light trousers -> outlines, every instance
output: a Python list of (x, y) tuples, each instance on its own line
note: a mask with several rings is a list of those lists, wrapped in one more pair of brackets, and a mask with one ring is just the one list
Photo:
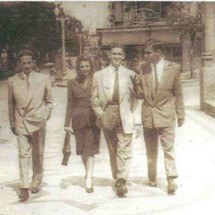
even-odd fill
[(177, 173), (175, 159), (175, 149), (174, 145), (175, 137), (175, 125), (170, 125), (172, 126), (157, 128), (145, 128), (143, 129), (147, 155), (148, 167), (148, 174), (149, 180), (154, 181), (156, 181), (157, 173), (157, 166), (158, 146), (158, 141), (160, 137), (160, 140), (164, 155), (164, 162), (166, 173), (166, 177), (176, 178), (177, 177)]
[(108, 129), (103, 129), (104, 133), (107, 143), (109, 151), (110, 161), (112, 173), (113, 178), (115, 179), (122, 178), (126, 180), (127, 180), (129, 173), (132, 157), (132, 143), (131, 145), (132, 139), (132, 134), (125, 134), (121, 125), (115, 129), (111, 131), (107, 130)]
[(43, 127), (43, 128), (35, 132), (34, 132), (30, 135), (17, 135), (18, 147), (19, 169), (21, 184), (21, 188), (29, 188), (30, 184), (29, 183), (29, 173), (31, 161), (31, 157), (32, 159), (32, 168), (33, 172), (32, 181), (31, 187), (39, 187), (42, 182), (43, 178), (43, 162), (44, 156), (45, 134), (45, 127)]

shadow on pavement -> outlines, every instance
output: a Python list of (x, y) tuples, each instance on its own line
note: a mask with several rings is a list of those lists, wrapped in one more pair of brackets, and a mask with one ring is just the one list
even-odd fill
[[(66, 189), (68, 186), (73, 185), (83, 187), (85, 187), (85, 180), (84, 176), (69, 176), (69, 177), (62, 179), (61, 180), (60, 185), (61, 189)], [(93, 177), (93, 184), (96, 186), (110, 186), (112, 182), (112, 180), (107, 178)]]
[[(18, 196), (20, 192), (20, 183), (19, 182), (15, 182), (13, 183), (7, 184), (6, 187), (12, 188), (14, 192), (16, 192)], [(48, 184), (46, 183), (42, 183), (42, 187), (41, 185), (42, 189), (44, 187), (48, 187)]]
[[(139, 189), (140, 186), (144, 187), (142, 188), (147, 187), (153, 189), (160, 189), (161, 191), (166, 192), (166, 187), (167, 183), (165, 178), (159, 178), (157, 181), (157, 187), (153, 188), (149, 187), (148, 184), (148, 180), (147, 178), (139, 177), (130, 177), (128, 183), (128, 187), (132, 187), (132, 189)], [(84, 176), (69, 176), (69, 177), (61, 179), (60, 186), (61, 189), (68, 189), (66, 188), (72, 185), (75, 186), (79, 186), (83, 188), (85, 187), (85, 180)], [(109, 178), (97, 177), (93, 177), (93, 185), (97, 187), (104, 187), (109, 186), (113, 187), (113, 180)]]

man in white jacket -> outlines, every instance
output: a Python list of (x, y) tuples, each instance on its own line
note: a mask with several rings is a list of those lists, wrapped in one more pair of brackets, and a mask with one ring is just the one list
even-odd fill
[(110, 65), (107, 67), (95, 73), (93, 79), (92, 106), (93, 110), (94, 110), (98, 120), (103, 128), (104, 134), (108, 145), (109, 151), (112, 174), (114, 179), (116, 179), (115, 187), (118, 196), (123, 196), (128, 192), (126, 184), (130, 168), (132, 156), (132, 147), (131, 142), (135, 124), (134, 115), (133, 113), (137, 106), (137, 101), (134, 95), (133, 81), (135, 76), (134, 72), (122, 66), (122, 62), (124, 59), (125, 55), (123, 47), (119, 46), (113, 46), (110, 51), (109, 57), (110, 59)]

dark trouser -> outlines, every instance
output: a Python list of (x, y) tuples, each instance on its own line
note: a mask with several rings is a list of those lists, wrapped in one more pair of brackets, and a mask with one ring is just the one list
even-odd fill
[(156, 181), (157, 175), (157, 166), (158, 146), (158, 139), (160, 138), (161, 145), (164, 153), (164, 161), (166, 173), (167, 178), (171, 177), (172, 178), (177, 178), (177, 174), (175, 160), (175, 150), (174, 146), (175, 132), (175, 125), (172, 125), (168, 127), (152, 128), (144, 128), (144, 136), (146, 147), (148, 166), (148, 176), (150, 181)]
[(45, 127), (33, 133), (30, 135), (18, 135), (17, 139), (18, 141), (18, 146), (19, 164), (19, 168), (21, 183), (21, 188), (29, 188), (29, 173), (30, 165), (31, 153), (32, 155), (32, 168), (33, 172), (32, 181), (32, 187), (38, 187), (42, 183), (43, 175), (43, 159), (44, 155), (45, 135)]

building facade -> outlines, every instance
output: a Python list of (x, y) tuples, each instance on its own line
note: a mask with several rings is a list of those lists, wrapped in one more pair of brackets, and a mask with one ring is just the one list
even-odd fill
[[(143, 60), (143, 50), (147, 43), (154, 41), (158, 42), (164, 45), (165, 49), (165, 54), (167, 59), (181, 64), (184, 72), (186, 72), (200, 67), (200, 58), (202, 51), (202, 35), (200, 31), (192, 44), (190, 38), (181, 36), (178, 32), (174, 31), (168, 23), (166, 19), (167, 13), (167, 9), (173, 2), (110, 2), (108, 8), (109, 12), (109, 16), (106, 23), (106, 27), (104, 28), (97, 29), (97, 32), (100, 37), (100, 44), (104, 49), (113, 43), (117, 43), (126, 47), (126, 53), (128, 66), (132, 64), (133, 60)], [(193, 3), (188, 3), (192, 6)]]

